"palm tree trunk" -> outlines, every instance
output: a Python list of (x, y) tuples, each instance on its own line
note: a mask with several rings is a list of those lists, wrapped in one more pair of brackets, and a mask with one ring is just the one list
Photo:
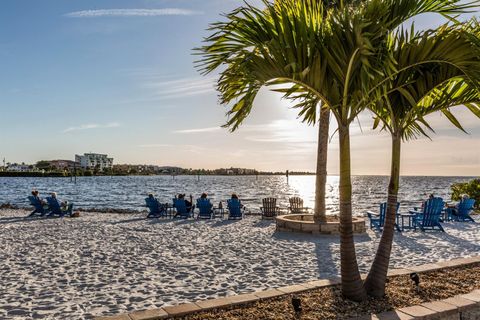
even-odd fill
[(396, 217), (396, 211), (399, 187), (400, 165), (401, 139), (399, 135), (392, 135), (392, 148), (391, 171), (390, 181), (388, 189), (388, 201), (383, 232), (379, 244), (375, 258), (365, 283), (365, 287), (369, 296), (382, 297), (385, 295), (385, 287), (389, 263), (394, 233), (394, 228)]
[(352, 212), (352, 195), (351, 176), (350, 153), (350, 146), (349, 127), (339, 124), (340, 158), (340, 183), (339, 187), (340, 195), (340, 246), (341, 264), (342, 292), (345, 297), (354, 301), (362, 301), (366, 299), (366, 293), (359, 272), (356, 256), (353, 235)]
[(316, 170), (315, 200), (314, 219), (316, 223), (326, 222), (326, 207), (325, 203), (327, 172), (327, 160), (328, 148), (329, 128), (330, 112), (328, 108), (322, 107), (320, 113), (318, 136), (317, 165)]

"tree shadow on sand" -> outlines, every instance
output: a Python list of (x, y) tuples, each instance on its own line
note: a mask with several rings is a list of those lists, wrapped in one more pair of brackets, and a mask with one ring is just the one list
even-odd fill
[[(291, 232), (283, 232), (275, 231), (272, 237), (278, 240), (302, 242), (309, 243), (313, 243), (315, 248), (314, 251), (316, 256), (317, 270), (317, 279), (321, 279), (338, 278), (340, 271), (339, 267), (340, 265), (340, 255), (333, 250), (334, 247), (339, 248), (340, 244), (340, 239), (339, 235), (315, 235)], [(363, 235), (355, 235), (355, 243), (363, 243), (372, 241), (371, 237), (367, 234)]]
[(253, 225), (253, 227), (260, 228), (267, 228), (271, 226), (273, 224), (275, 224), (275, 220), (268, 220), (259, 218), (259, 220), (255, 221)]
[(134, 222), (146, 220), (148, 218), (142, 217), (136, 217), (138, 218), (133, 218), (129, 219), (121, 220), (113, 222), (110, 224), (113, 225), (124, 224)]
[[(411, 230), (396, 234), (394, 240), (394, 245), (390, 262), (391, 266), (396, 267), (405, 267), (452, 259), (466, 256), (480, 252), (480, 242), (478, 236), (473, 239), (468, 239), (468, 235), (475, 235), (480, 227), (480, 225), (461, 226), (442, 224), (446, 232), (442, 232), (438, 230), (422, 232), (418, 229), (415, 231)], [(461, 238), (462, 232), (465, 237)]]
[(239, 222), (242, 220), (216, 220), (218, 221), (214, 221), (214, 223), (210, 225), (213, 227), (220, 227), (229, 225), (233, 224), (237, 222)]
[(24, 217), (10, 217), (0, 218), (0, 225), (3, 225), (16, 223), (35, 222), (47, 220), (56, 219), (61, 219), (66, 217), (52, 216), (47, 216), (39, 217), (41, 216), (32, 217), (26, 216)]

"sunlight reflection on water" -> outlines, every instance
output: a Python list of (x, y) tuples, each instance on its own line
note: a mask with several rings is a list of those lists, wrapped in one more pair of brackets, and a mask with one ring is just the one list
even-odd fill
[[(290, 176), (288, 182), (285, 176), (216, 176), (184, 176), (130, 176), (128, 177), (79, 177), (76, 184), (72, 183), (69, 178), (0, 178), (0, 203), (9, 203), (25, 206), (29, 205), (26, 198), (31, 190), (37, 188), (44, 197), (48, 192), (56, 191), (61, 199), (66, 199), (73, 202), (76, 207), (93, 208), (143, 209), (144, 199), (148, 192), (154, 192), (162, 202), (170, 202), (174, 195), (180, 193), (192, 194), (195, 199), (203, 192), (207, 192), (215, 205), (229, 198), (232, 192), (236, 192), (247, 207), (253, 212), (258, 212), (261, 205), (261, 199), (265, 197), (278, 197), (279, 205), (284, 207), (288, 206), (288, 197), (299, 196), (303, 198), (306, 206), (313, 208), (315, 192), (315, 176)], [(431, 193), (443, 197), (446, 201), (450, 200), (450, 187), (453, 183), (467, 181), (472, 178), (464, 177), (401, 177), (400, 198), (402, 205), (401, 210), (406, 210), (418, 204)], [(375, 210), (380, 202), (385, 201), (388, 182), (388, 177), (384, 176), (352, 176), (354, 214), (363, 214), (367, 210)], [(339, 176), (329, 176), (327, 180), (326, 195), (326, 202), (328, 213), (333, 214), (338, 213), (338, 192)]]

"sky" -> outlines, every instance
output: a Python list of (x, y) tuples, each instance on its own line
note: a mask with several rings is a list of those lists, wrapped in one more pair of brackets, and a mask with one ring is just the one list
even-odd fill
[[(242, 4), (241, 0), (88, 0), (77, 1), (55, 0), (1, 0), (0, 8), (0, 158), (10, 162), (34, 163), (39, 160), (74, 159), (74, 155), (88, 152), (105, 153), (114, 158), (114, 163), (170, 165), (192, 168), (244, 167), (270, 171), (299, 170), (315, 171), (317, 127), (308, 126), (297, 119), (296, 111), (276, 93), (263, 88), (256, 100), (251, 115), (237, 131), (232, 133), (220, 126), (225, 124), (227, 107), (219, 105), (214, 86), (218, 73), (203, 77), (194, 66), (193, 48), (200, 46), (209, 24), (222, 19), (221, 14), (229, 12)], [(480, 120), (472, 117), (462, 106), (453, 110), (469, 133), (465, 134), (456, 129), (442, 115), (432, 115), (428, 119), (436, 131), (431, 140), (423, 138), (403, 144), (401, 175), (460, 175), (471, 176), (480, 174)], [(352, 126), (352, 174), (388, 175), (390, 166), (390, 140), (388, 134), (372, 130), (372, 115), (365, 111)], [(333, 122), (329, 147), (328, 174), (338, 174), (338, 136)], [(417, 28), (433, 27), (445, 21), (439, 16), (425, 15), (416, 19)], [(260, 0), (251, 0), (251, 4), (260, 4)]]

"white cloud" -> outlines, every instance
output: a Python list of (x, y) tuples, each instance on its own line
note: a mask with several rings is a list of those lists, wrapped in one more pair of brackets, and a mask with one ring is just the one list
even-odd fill
[(66, 128), (63, 132), (65, 133), (74, 131), (87, 130), (92, 129), (109, 128), (113, 128), (118, 127), (121, 125), (119, 123), (115, 122), (111, 123), (105, 124), (98, 124), (94, 123), (88, 124), (78, 125), (80, 126), (74, 126)]
[(141, 17), (164, 16), (170, 16), (174, 15), (179, 16), (184, 16), (199, 15), (203, 14), (203, 12), (185, 9), (175, 8), (166, 8), (162, 9), (110, 9), (88, 10), (77, 11), (68, 13), (63, 16), (74, 18), (82, 18), (105, 17)]
[(146, 148), (156, 148), (169, 147), (172, 145), (166, 144), (142, 144), (137, 147)]
[(173, 133), (180, 133), (185, 134), (198, 133), (213, 132), (221, 130), (221, 127), (209, 127), (207, 128), (190, 129), (180, 130), (173, 131)]
[[(163, 71), (155, 70), (155, 66), (150, 68), (135, 68), (119, 70), (121, 72), (132, 78), (139, 86), (143, 90), (141, 102), (154, 102), (163, 100), (211, 94), (215, 94), (216, 80), (217, 80), (215, 76), (202, 77), (198, 76), (189, 76), (181, 78), (174, 74), (169, 73), (165, 74)], [(138, 102), (138, 100), (132, 101), (130, 100), (125, 103)]]
[(243, 129), (247, 132), (254, 134), (245, 137), (246, 140), (254, 142), (267, 143), (281, 143), (286, 145), (289, 144), (316, 144), (316, 133), (315, 135), (316, 128), (311, 126), (303, 125), (299, 126), (297, 120), (275, 120), (262, 125), (245, 125)]
[(192, 96), (215, 92), (215, 79), (211, 77), (207, 78), (201, 78), (196, 77), (192, 78), (186, 78), (173, 80), (161, 81), (152, 80), (143, 84), (144, 87), (149, 89), (153, 91), (154, 96), (160, 99), (168, 99), (188, 96)]

